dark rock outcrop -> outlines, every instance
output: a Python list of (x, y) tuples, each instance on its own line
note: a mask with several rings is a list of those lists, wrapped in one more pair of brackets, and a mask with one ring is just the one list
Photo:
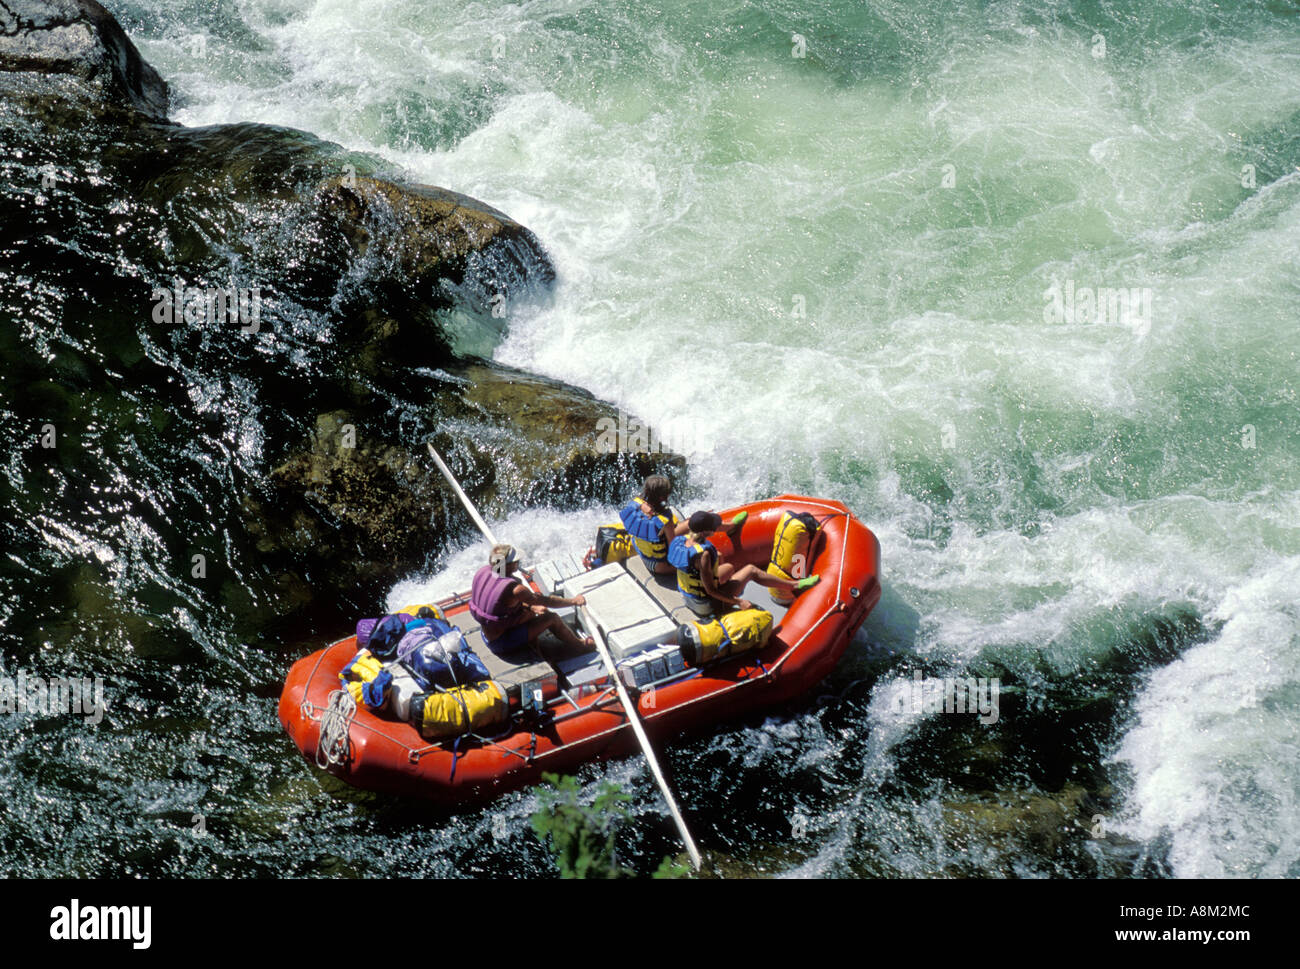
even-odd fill
[(166, 119), (168, 107), (168, 87), (161, 77), (140, 55), (138, 50), (110, 13), (94, 0), (0, 0), (0, 72), (28, 75), (28, 80), (37, 85), (46, 84), (61, 97), (75, 96), (80, 86), (87, 102), (130, 107), (154, 119)]
[[(85, 128), (89, 164), (114, 168), (120, 194), (168, 212), (167, 273), (193, 277), (235, 260), (261, 284), (309, 306), (313, 294), (346, 317), (377, 310), (392, 316), (427, 315), (456, 305), (500, 319), (505, 301), (554, 282), (554, 268), (534, 233), (487, 204), (440, 187), (403, 184), (385, 177), (381, 163), (294, 129), (246, 122), (190, 129), (166, 122), (168, 88), (111, 15), (94, 0), (0, 0), (0, 93), (16, 109), (10, 123), (18, 127)], [(288, 256), (259, 264), (257, 251)]]
[[(426, 564), (429, 553), (445, 547), (450, 536), (472, 537), (472, 525), (426, 453), (424, 442), (432, 438), (477, 506), (491, 517), (527, 506), (580, 507), (591, 502), (616, 502), (634, 491), (644, 475), (658, 471), (684, 479), (685, 460), (670, 453), (617, 453), (602, 447), (598, 426), (603, 419), (618, 417), (614, 408), (575, 388), (494, 365), (474, 364), (456, 370), (464, 392), (439, 398), (441, 413), (428, 422), (432, 432), (396, 443), (347, 410), (320, 414), (307, 448), (296, 452), (271, 473), (271, 500), (245, 499), (247, 526), (266, 561), (278, 563), (279, 581), (288, 586), (304, 582), (362, 596), (377, 595), (402, 576)], [(589, 538), (575, 535), (575, 547)]]
[(455, 295), (479, 312), (504, 311), (504, 302), (530, 284), (551, 284), (555, 273), (536, 235), (502, 212), (468, 196), (429, 185), (400, 185), (372, 177), (348, 175), (327, 180), (317, 195), (323, 210), (336, 219), (360, 259), (379, 251), (388, 273), (420, 293), (431, 293), (450, 302)]
[(1050, 856), (1057, 855), (1066, 841), (1086, 836), (1089, 824), (1084, 808), (1088, 792), (1079, 784), (1068, 784), (1057, 794), (1012, 790), (998, 791), (996, 798), (945, 802), (943, 817), (948, 835), (956, 844), (990, 844), (998, 848), (1030, 850)]
[[(253, 123), (188, 128), (165, 121), (166, 87), (107, 13), (94, 2), (0, 0), (0, 230), (0, 256), (11, 278), (32, 281), (12, 289), (12, 312), (59, 333), (60, 379), (54, 382), (14, 335), (9, 377), (32, 404), (35, 426), (51, 418), (46, 395), (66, 396), (66, 437), (113, 412), (111, 463), (85, 449), (66, 447), (59, 457), (87, 487), (83, 507), (60, 510), (91, 522), (95, 532), (114, 537), (127, 515), (151, 522), (166, 570), (202, 551), (212, 571), (198, 586), (243, 635), (275, 635), (276, 620), (308, 617), (305, 628), (336, 631), (342, 618), (370, 611), (389, 586), (473, 531), (428, 458), (423, 442), (434, 440), (485, 513), (500, 516), (528, 506), (568, 507), (623, 498), (650, 469), (683, 467), (673, 456), (607, 453), (599, 447), (598, 423), (615, 411), (581, 390), (464, 357), (443, 325), (451, 308), (485, 315), (482, 353), (500, 331), (499, 301), (523, 299), (555, 278), (540, 241), (526, 228), (490, 206), (444, 189), (387, 181), (382, 163), (297, 130)], [(214, 293), (230, 293), (222, 307), (251, 305), (256, 292), (256, 326), (223, 310), (189, 313)], [(94, 496), (119, 489), (118, 455), (131, 468), (132, 485), (108, 510)], [(102, 597), (88, 597), (79, 619), (100, 608)], [(150, 587), (151, 610), (169, 594)], [(42, 499), (34, 492), (23, 507), (35, 514)]]

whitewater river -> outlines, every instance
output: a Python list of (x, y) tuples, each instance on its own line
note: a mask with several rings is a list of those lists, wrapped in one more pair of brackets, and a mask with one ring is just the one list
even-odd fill
[[(1212, 4), (1203, 0), (926, 4), (876, 0), (458, 3), (423, 0), (114, 0), (107, 4), (173, 89), (173, 118), (190, 127), (250, 120), (304, 129), (407, 174), (485, 200), (535, 231), (557, 266), (554, 296), (513, 314), (503, 337), (451, 319), (463, 350), (577, 385), (646, 420), (690, 461), (693, 509), (790, 491), (840, 498), (878, 533), (886, 595), (833, 676), (801, 701), (668, 750), (701, 843), (729, 874), (839, 875), (1300, 876), (1300, 137), (1300, 10), (1285, 3)], [(0, 825), (0, 869), (30, 874), (548, 874), (549, 856), (527, 827), (533, 792), (453, 815), (350, 792), (305, 766), (274, 718), (278, 681), (307, 643), (263, 643), (237, 625), (238, 593), (209, 608), (184, 597), (164, 560), (166, 523), (227, 507), (244, 474), (265, 474), (264, 409), (245, 407), (247, 374), (223, 384), (174, 347), (150, 355), (194, 383), (189, 398), (214, 420), (187, 426), (185, 442), (141, 434), (126, 467), (126, 517), (107, 531), (79, 517), (88, 499), (72, 486), (23, 507), (29, 545), (10, 556), (0, 617), (20, 631), (29, 596), (51, 615), (82, 567), (105, 566), (99, 593), (116, 618), (11, 640), (6, 663), (34, 665), (34, 641), (109, 680), (112, 730), (18, 716), (0, 725), (9, 815)], [(647, 771), (634, 761), (587, 769), (586, 790), (611, 777), (635, 795), (622, 850), (646, 871), (676, 847)], [(495, 526), (535, 557), (581, 547), (614, 507), (520, 512)], [(996, 677), (1002, 685), (997, 723), (913, 707), (915, 675)], [(485, 547), (458, 545), (437, 560), (443, 575), (410, 574), (376, 610), (463, 586)], [(8, 339), (8, 352), (40, 355), (65, 337), (37, 318)], [(206, 482), (176, 480), (173, 449), (208, 454), (215, 470)], [(31, 490), (34, 471), (6, 457), (15, 492)], [(165, 631), (151, 652), (135, 646), (140, 627)]]

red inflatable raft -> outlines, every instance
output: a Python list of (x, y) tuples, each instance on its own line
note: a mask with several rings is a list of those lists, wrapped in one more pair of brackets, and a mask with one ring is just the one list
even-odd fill
[[(462, 628), (471, 647), (492, 666), (494, 679), (514, 687), (515, 697), (540, 698), (550, 723), (540, 728), (529, 727), (533, 721), (515, 713), (505, 731), (490, 738), (463, 737), (438, 743), (425, 741), (413, 725), (379, 718), (362, 706), (344, 713), (331, 707), (331, 695), (340, 689), (339, 672), (357, 652), (356, 637), (345, 638), (296, 662), (290, 671), (279, 704), (279, 720), (305, 757), (357, 788), (428, 798), (448, 803), (485, 800), (510, 790), (539, 783), (544, 772), (571, 773), (588, 761), (636, 754), (638, 746), (618, 697), (594, 656), (547, 661), (534, 651), (523, 658), (492, 656), (468, 610), (468, 593), (439, 602), (449, 621)], [(765, 588), (752, 583), (742, 595), (773, 613), (776, 627), (763, 648), (718, 660), (701, 668), (683, 667), (673, 645), (635, 646), (619, 663), (627, 683), (635, 683), (638, 709), (648, 735), (660, 741), (796, 696), (827, 677), (880, 597), (879, 544), (874, 534), (839, 502), (789, 495), (724, 511), (726, 520), (743, 510), (749, 515), (733, 545), (721, 533), (711, 538), (727, 561), (767, 568), (777, 522), (786, 511), (811, 513), (821, 524), (807, 572), (821, 574), (819, 583), (796, 597), (788, 609), (772, 601)], [(691, 619), (671, 576), (651, 576), (636, 555), (603, 569), (635, 580), (635, 593), (663, 614), (643, 627), (675, 625)], [(548, 562), (533, 569), (533, 585), (549, 594), (548, 580), (582, 584), (581, 565), (568, 558), (569, 568)]]

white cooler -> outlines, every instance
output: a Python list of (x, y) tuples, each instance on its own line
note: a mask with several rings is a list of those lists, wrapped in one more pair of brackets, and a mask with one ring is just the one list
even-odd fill
[(557, 592), (565, 580), (584, 572), (585, 568), (580, 557), (572, 554), (564, 554), (557, 558), (543, 562), (533, 568), (533, 575), (543, 594), (548, 595), (561, 594)]
[(591, 630), (598, 627), (603, 630), (612, 656), (617, 661), (675, 639), (677, 626), (655, 599), (628, 574), (621, 563), (611, 563), (600, 568), (572, 576), (563, 582), (561, 595), (568, 597), (583, 595), (587, 604), (581, 608), (583, 626)]

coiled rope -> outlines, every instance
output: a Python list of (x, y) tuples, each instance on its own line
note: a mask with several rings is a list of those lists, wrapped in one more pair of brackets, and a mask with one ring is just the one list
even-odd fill
[(350, 745), (349, 732), (357, 709), (355, 700), (348, 690), (335, 690), (329, 694), (327, 707), (323, 709), (320, 718), (319, 739), (316, 754), (316, 765), (323, 769), (333, 765), (340, 765), (346, 762)]

